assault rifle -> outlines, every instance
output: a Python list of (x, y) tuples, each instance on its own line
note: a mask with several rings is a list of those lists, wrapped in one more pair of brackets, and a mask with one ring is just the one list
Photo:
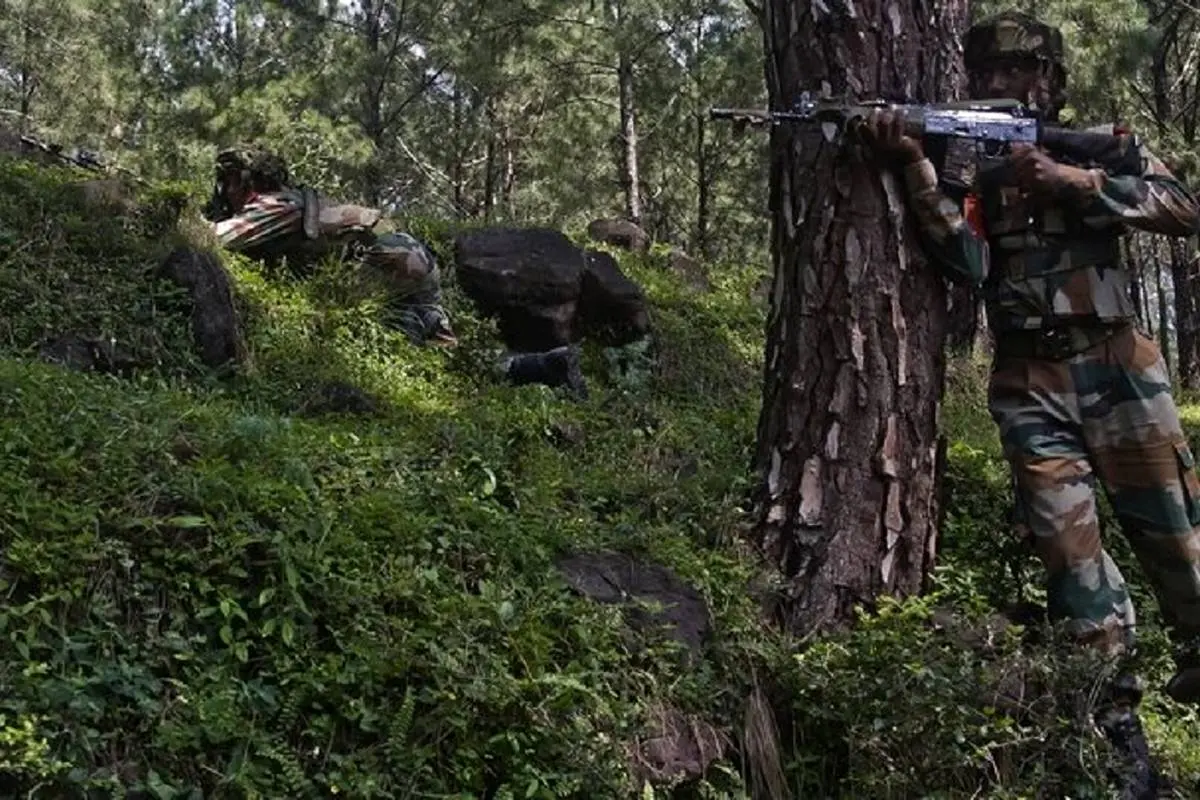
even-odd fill
[(91, 171), (102, 172), (106, 170), (106, 165), (100, 156), (94, 152), (78, 148), (66, 153), (60, 145), (48, 143), (29, 135), (20, 135), (20, 142), (28, 148), (38, 150), (67, 163), (82, 167)]
[(75, 147), (68, 150), (56, 143), (49, 142), (39, 137), (27, 134), (18, 134), (17, 139), (24, 153), (38, 151), (63, 163), (73, 165), (101, 175), (109, 175), (114, 172), (124, 175), (140, 185), (145, 186), (147, 182), (129, 169), (113, 164), (98, 153), (84, 148)]
[(846, 101), (814, 98), (806, 91), (792, 110), (784, 111), (766, 111), (754, 109), (710, 108), (711, 119), (732, 119), (738, 132), (748, 124), (758, 127), (786, 124), (819, 124), (826, 140), (831, 142), (852, 131), (875, 109), (889, 110), (903, 118), (906, 133), (916, 138), (951, 137), (974, 141), (978, 156), (993, 158), (1004, 157), (1015, 142), (1040, 145), (1062, 162), (1084, 167), (1100, 167), (1112, 174), (1140, 174), (1142, 167), (1141, 144), (1134, 135), (1127, 133), (1112, 134), (1068, 129), (1044, 124), (1031, 109), (1015, 99), (981, 100), (936, 104), (894, 104), (884, 100)]

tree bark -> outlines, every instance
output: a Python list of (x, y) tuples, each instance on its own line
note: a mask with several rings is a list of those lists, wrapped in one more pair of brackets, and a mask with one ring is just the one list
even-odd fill
[(1171, 244), (1175, 315), (1177, 354), (1177, 373), (1182, 386), (1192, 391), (1200, 386), (1200, 318), (1200, 308), (1197, 303), (1197, 279), (1198, 257), (1191, 241), (1173, 240)]
[(625, 196), (625, 214), (630, 221), (640, 224), (642, 216), (642, 205), (640, 191), (639, 160), (639, 151), (635, 111), (634, 74), (632, 59), (623, 52), (619, 55), (618, 74), (619, 106), (622, 150), (621, 181)]
[(696, 227), (692, 250), (703, 259), (711, 258), (708, 242), (711, 177), (709, 167), (709, 153), (710, 149), (706, 140), (707, 122), (702, 102), (705, 95), (699, 77), (702, 67), (701, 62), (704, 45), (704, 35), (705, 17), (697, 16), (695, 23), (693, 42), (696, 61), (692, 68), (696, 84), (695, 125), (695, 134), (694, 155), (696, 168), (697, 190)]
[(1160, 243), (1155, 243), (1154, 261), (1155, 269), (1155, 284), (1159, 325), (1159, 345), (1168, 373), (1171, 371), (1172, 357), (1170, 350), (1170, 323), (1166, 289), (1163, 278), (1162, 260), (1158, 245)]
[(957, 354), (969, 355), (973, 349), (978, 336), (977, 326), (980, 318), (978, 312), (980, 304), (977, 295), (969, 284), (948, 287), (948, 313), (946, 338), (948, 347)]
[(624, 38), (628, 32), (626, 25), (626, 0), (609, 0), (608, 9), (617, 38), (617, 76), (619, 120), (619, 133), (617, 138), (619, 145), (618, 165), (619, 181), (624, 195), (625, 215), (631, 222), (641, 225), (643, 210), (639, 169), (639, 147), (636, 117), (635, 82), (634, 59)]
[(1148, 316), (1141, 268), (1131, 237), (1125, 237), (1121, 244), (1123, 251), (1123, 259), (1130, 278), (1130, 292), (1138, 324), (1144, 328), (1148, 328)]
[[(871, 607), (880, 595), (908, 596), (923, 590), (934, 560), (939, 509), (938, 416), (944, 373), (943, 345), (946, 328), (946, 289), (943, 280), (924, 258), (907, 212), (902, 180), (874, 165), (857, 147), (825, 143), (820, 129), (780, 126), (772, 131), (771, 197), (776, 284), (768, 326), (762, 412), (759, 420), (756, 464), (761, 472), (757, 542), (791, 580), (781, 613), (787, 626), (800, 635), (841, 627), (852, 620), (856, 603)], [(770, 0), (764, 6), (767, 84), (774, 107), (789, 107), (803, 90), (866, 99), (883, 96), (926, 103), (954, 98), (963, 80), (958, 44), (968, 16), (966, 0), (861, 0), (849, 15), (839, 6)]]

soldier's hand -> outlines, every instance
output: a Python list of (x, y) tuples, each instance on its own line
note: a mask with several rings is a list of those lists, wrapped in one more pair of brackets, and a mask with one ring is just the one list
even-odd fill
[(1027, 143), (1015, 143), (1011, 147), (1010, 161), (1016, 182), (1019, 187), (1035, 194), (1053, 194), (1060, 186), (1059, 164), (1038, 147)]
[(860, 134), (866, 142), (881, 155), (899, 160), (902, 163), (913, 163), (925, 157), (919, 140), (905, 134), (903, 117), (889, 110), (875, 109), (861, 121), (859, 128)]
[(1010, 159), (1017, 185), (1021, 188), (1036, 195), (1053, 196), (1068, 190), (1074, 190), (1086, 195), (1098, 188), (1096, 176), (1090, 171), (1069, 165), (1059, 163), (1039, 148), (1026, 142), (1012, 145)]

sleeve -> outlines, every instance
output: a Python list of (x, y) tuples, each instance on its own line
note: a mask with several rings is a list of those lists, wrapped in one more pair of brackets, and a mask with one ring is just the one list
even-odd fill
[(949, 280), (979, 286), (986, 280), (989, 268), (989, 254), (981, 209), (975, 196), (968, 193), (958, 200), (948, 196), (940, 186), (935, 168), (928, 157), (907, 165), (903, 172), (909, 203), (917, 218), (926, 252)]
[(231, 251), (239, 252), (256, 246), (279, 237), (302, 231), (302, 210), (300, 205), (284, 197), (261, 195), (232, 217), (215, 223), (213, 227), (220, 244)]
[(1140, 175), (1110, 175), (1100, 169), (1085, 170), (1087, 178), (1076, 187), (1076, 201), (1082, 203), (1081, 214), (1086, 225), (1097, 229), (1119, 223), (1142, 231), (1186, 238), (1200, 231), (1200, 208), (1195, 197), (1170, 171), (1163, 162), (1143, 148), (1144, 169)]

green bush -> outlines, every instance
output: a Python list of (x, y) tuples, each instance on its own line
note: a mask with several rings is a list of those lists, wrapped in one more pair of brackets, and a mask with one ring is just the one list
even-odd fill
[[(449, 274), (447, 299), (462, 345), (451, 353), (416, 348), (380, 323), (380, 304), (345, 265), (327, 262), (305, 282), (269, 275), (242, 258), (226, 257), (246, 327), (248, 361), (220, 379), (199, 368), (179, 292), (154, 277), (163, 254), (178, 241), (207, 241), (193, 206), (175, 233), (160, 238), (126, 215), (89, 213), (69, 172), (0, 159), (0, 591), (0, 792), (7, 796), (296, 797), (744, 797), (777, 758), (794, 796), (902, 797), (1034, 796), (1041, 781), (1071, 791), (1103, 773), (1103, 749), (1080, 731), (1072, 693), (1010, 713), (982, 694), (1000, 671), (1018, 663), (1047, 691), (1089, 674), (1083, 655), (1027, 650), (1014, 638), (973, 650), (931, 624), (931, 599), (889, 605), (849, 633), (797, 648), (764, 620), (750, 587), (764, 585), (762, 569), (744, 547), (765, 311), (750, 298), (759, 268), (714, 264), (711, 292), (696, 293), (663, 268), (663, 252), (621, 257), (623, 268), (648, 291), (655, 332), (651, 348), (624, 374), (610, 374), (610, 354), (590, 343), (584, 353), (593, 398), (577, 405), (541, 386), (507, 387), (491, 374), (498, 343), (493, 323), (477, 317)], [(1021, 595), (1037, 596), (1037, 565), (1006, 545), (1007, 480), (979, 394), (983, 366), (955, 363), (947, 404), (949, 501), (936, 599), (971, 621)], [(632, 635), (618, 610), (570, 593), (553, 564), (565, 552), (605, 547), (662, 562), (700, 590), (712, 611), (712, 635), (696, 659), (667, 639)], [(706, 722), (735, 743), (701, 781), (645, 786), (631, 777), (632, 751), (667, 707)], [(69, 331), (124, 344), (141, 364), (128, 379), (68, 371), (35, 357), (46, 339)], [(1180, 780), (1197, 773), (1194, 721), (1154, 694), (1148, 702), (1147, 728)], [(355, 385), (378, 400), (374, 414), (307, 414), (323, 383)], [(746, 704), (758, 684), (773, 685), (783, 740), (743, 742), (744, 727), (772, 724)], [(438, 220), (405, 220), (448, 263), (454, 227)], [(1170, 666), (1151, 624), (1144, 656), (1148, 673), (1160, 680)], [(187, 187), (152, 187), (138, 195), (146, 209), (168, 209)], [(1006, 558), (1018, 566), (997, 580)]]

